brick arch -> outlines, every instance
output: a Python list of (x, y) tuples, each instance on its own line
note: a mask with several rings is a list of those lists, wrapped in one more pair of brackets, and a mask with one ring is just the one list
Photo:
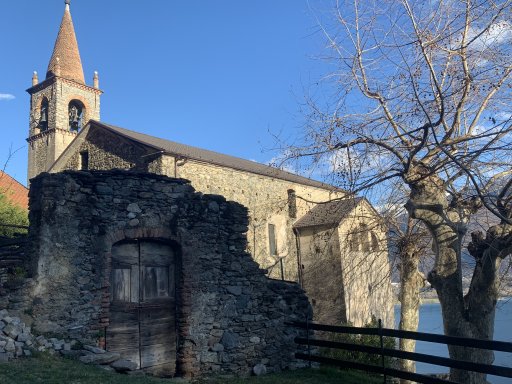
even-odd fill
[(70, 102), (74, 100), (77, 100), (81, 102), (86, 110), (89, 110), (90, 106), (87, 100), (83, 97), (77, 94), (72, 94), (72, 95), (68, 97), (66, 101), (66, 105), (69, 105)]
[[(37, 101), (37, 103), (33, 112), (33, 115), (35, 127), (41, 129), (41, 131), (44, 131), (48, 129), (48, 127), (50, 116), (50, 100), (48, 96), (43, 94)], [(43, 129), (41, 123), (42, 112), (44, 105), (46, 108), (46, 125)]]
[(51, 101), (51, 95), (44, 92), (36, 96), (34, 96), (34, 100), (32, 106), (31, 104), (31, 109), (30, 113), (31, 113), (30, 119), (31, 117), (31, 121), (30, 123), (31, 125), (37, 122), (40, 116), (39, 115), (43, 101), (45, 98), (48, 102), (48, 110), (50, 113), (50, 109), (53, 108), (53, 104)]
[(39, 97), (36, 107), (39, 111), (40, 110), (43, 104), (43, 101), (46, 100), (49, 106), (50, 102), (50, 98), (47, 95), (43, 94)]

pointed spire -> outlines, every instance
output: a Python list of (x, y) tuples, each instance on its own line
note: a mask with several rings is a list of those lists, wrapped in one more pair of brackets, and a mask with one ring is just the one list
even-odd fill
[(56, 75), (84, 84), (85, 84), (84, 76), (77, 42), (69, 6), (70, 0), (65, 0), (65, 10), (48, 68), (46, 78), (47, 79)]

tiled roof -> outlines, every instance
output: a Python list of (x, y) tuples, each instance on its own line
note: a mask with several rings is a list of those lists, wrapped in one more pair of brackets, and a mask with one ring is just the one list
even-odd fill
[(85, 84), (84, 76), (77, 41), (71, 16), (68, 4), (66, 7), (55, 44), (46, 75), (46, 80), (56, 75), (83, 84)]
[(7, 199), (13, 204), (25, 210), (28, 210), (28, 189), (9, 175), (2, 171), (0, 171), (0, 193), (6, 196)]
[(344, 218), (348, 216), (353, 209), (360, 203), (363, 198), (359, 197), (351, 198), (339, 200), (335, 200), (325, 203), (318, 204), (296, 222), (293, 226), (295, 228), (302, 228), (318, 226), (325, 226), (338, 225)]
[(89, 123), (97, 127), (104, 128), (128, 138), (149, 146), (168, 154), (180, 157), (197, 160), (230, 168), (284, 180), (305, 185), (311, 186), (334, 191), (342, 191), (336, 187), (269, 166), (259, 163), (215, 152), (151, 136), (111, 125), (94, 121)]

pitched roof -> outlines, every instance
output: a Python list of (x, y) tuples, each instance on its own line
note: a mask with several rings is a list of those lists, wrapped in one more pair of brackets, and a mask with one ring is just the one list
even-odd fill
[(140, 143), (150, 146), (167, 154), (176, 156), (205, 162), (234, 169), (280, 179), (292, 182), (324, 189), (343, 192), (343, 191), (333, 186), (288, 172), (266, 165), (252, 161), (239, 158), (179, 143), (140, 133), (119, 127), (92, 120), (88, 123), (94, 126), (106, 129)]
[(325, 226), (338, 225), (343, 219), (347, 217), (350, 213), (364, 198), (361, 197), (330, 201), (329, 202), (318, 204), (296, 222), (293, 226), (295, 228), (303, 228), (317, 226)]
[(54, 48), (47, 71), (46, 80), (54, 76), (59, 76), (85, 85), (84, 75), (76, 37), (69, 7), (69, 4), (66, 4), (64, 13)]
[(28, 189), (5, 172), (0, 171), (0, 193), (6, 196), (7, 200), (13, 204), (24, 210), (28, 210)]

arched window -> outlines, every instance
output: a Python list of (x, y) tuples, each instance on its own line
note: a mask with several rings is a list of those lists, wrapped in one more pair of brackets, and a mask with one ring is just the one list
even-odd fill
[(362, 251), (365, 252), (369, 252), (371, 248), (370, 249), (369, 233), (366, 231), (361, 233), (362, 247)]
[(69, 104), (68, 108), (69, 122), (69, 130), (76, 132), (82, 128), (83, 124), (83, 117), (85, 109), (83, 105), (80, 101), (76, 100), (72, 100)]
[(47, 130), (48, 126), (48, 113), (49, 103), (47, 98), (43, 96), (43, 99), (41, 103), (40, 111), (38, 124), (38, 128), (42, 131), (43, 131)]
[(374, 232), (371, 232), (371, 247), (373, 252), (379, 251), (380, 249), (379, 244), (379, 240), (377, 236)]
[(290, 189), (286, 192), (288, 192), (288, 213), (290, 218), (296, 218), (297, 216), (297, 203), (296, 192), (292, 189)]
[(355, 232), (349, 236), (349, 247), (350, 251), (354, 251), (355, 252), (359, 251), (360, 243), (360, 234), (356, 229), (356, 232)]
[(370, 250), (370, 244), (369, 233), (368, 228), (366, 224), (361, 224), (360, 229), (359, 227), (361, 239), (362, 249), (363, 252), (369, 252)]

